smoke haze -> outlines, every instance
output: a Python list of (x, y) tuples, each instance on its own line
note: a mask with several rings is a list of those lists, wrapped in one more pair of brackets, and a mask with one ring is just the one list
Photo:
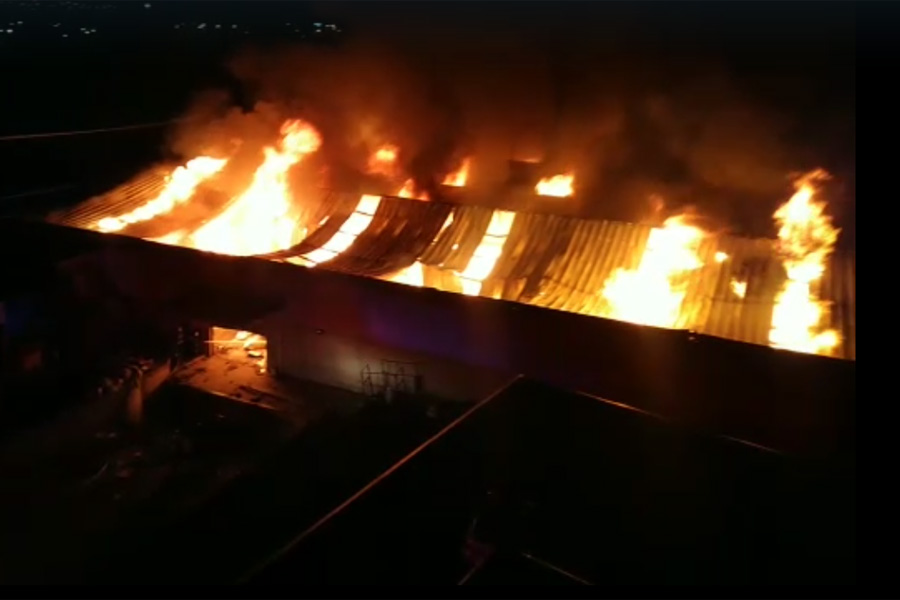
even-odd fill
[[(339, 46), (303, 46), (247, 49), (233, 59), (230, 69), (253, 110), (235, 109), (228, 94), (204, 94), (191, 112), (198, 120), (175, 134), (171, 150), (183, 156), (240, 146), (248, 162), (273, 138), (281, 119), (301, 115), (323, 133), (322, 161), (330, 174), (364, 172), (370, 154), (383, 143), (398, 145), (402, 169), (428, 191), (467, 156), (472, 157), (470, 186), (488, 188), (505, 182), (510, 158), (542, 160), (548, 174), (574, 171), (581, 215), (636, 221), (658, 216), (660, 199), (668, 213), (692, 207), (722, 227), (753, 235), (773, 235), (771, 213), (790, 193), (792, 176), (821, 166), (835, 174), (831, 206), (843, 226), (852, 225), (854, 152), (852, 20), (837, 8), (821, 24), (789, 3), (754, 3), (789, 6), (776, 18), (757, 15), (759, 23), (742, 22), (739, 14), (726, 18), (692, 14), (688, 3), (677, 11), (642, 2), (644, 12), (605, 2), (574, 5), (531, 3), (376, 4), (322, 3), (321, 12), (345, 25), (350, 38)], [(228, 168), (242, 174), (242, 160)]]

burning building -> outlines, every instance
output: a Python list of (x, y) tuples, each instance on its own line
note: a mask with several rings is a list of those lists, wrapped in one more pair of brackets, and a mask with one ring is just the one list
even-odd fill
[[(348, 63), (342, 51), (318, 57), (246, 55), (231, 69), (246, 91), (237, 102), (269, 101), (275, 109), (213, 107), (206, 122), (169, 144), (171, 160), (42, 223), (0, 222), (0, 244), (9, 256), (59, 251), (64, 260), (53, 262), (93, 317), (64, 340), (72, 372), (93, 360), (112, 338), (138, 338), (126, 326), (152, 322), (167, 355), (192, 347), (188, 361), (165, 361), (167, 381), (198, 386), (216, 397), (207, 416), (219, 424), (218, 406), (233, 407), (235, 424), (267, 411), (245, 445), (267, 455), (272, 440), (295, 433), (318, 399), (285, 393), (295, 382), (328, 390), (319, 406), (397, 409), (399, 396), (429, 418), (437, 397), (462, 413), (466, 402), (494, 412), (491, 421), (468, 421), (478, 440), (447, 436), (443, 448), (415, 449), (398, 486), (434, 494), (388, 495), (388, 505), (412, 515), (399, 526), (430, 537), (450, 513), (442, 501), (480, 495), (479, 471), (524, 475), (579, 501), (574, 504), (558, 497), (541, 509), (570, 519), (543, 521), (557, 539), (578, 531), (607, 570), (577, 569), (604, 581), (630, 563), (644, 580), (653, 557), (677, 571), (691, 540), (713, 574), (723, 572), (723, 524), (739, 523), (737, 564), (744, 578), (778, 565), (796, 571), (800, 551), (784, 540), (794, 526), (811, 545), (832, 531), (809, 516), (830, 490), (793, 495), (787, 512), (750, 510), (736, 495), (761, 490), (761, 505), (783, 504), (801, 474), (785, 470), (782, 452), (847, 457), (855, 445), (855, 258), (836, 249), (840, 232), (825, 207), (822, 172), (799, 178), (793, 194), (770, 193), (788, 170), (768, 142), (784, 134), (738, 99), (716, 107), (727, 94), (674, 71), (664, 77), (692, 89), (683, 94), (659, 94), (623, 75), (629, 69), (651, 81), (639, 62), (624, 69), (557, 46), (545, 62), (501, 44), (461, 51), (476, 60), (443, 61), (409, 52), (412, 73), (369, 52)], [(342, 429), (331, 447), (303, 446), (303, 458), (284, 465), (286, 489), (319, 490), (336, 477), (320, 465), (354, 441), (358, 461), (409, 431), (408, 422), (378, 423), (375, 440)], [(4, 367), (30, 379), (44, 375), (34, 339), (49, 329), (27, 318), (20, 298), (4, 297)], [(268, 508), (277, 503), (297, 514), (300, 503), (269, 486), (259, 486), (276, 503), (250, 505), (250, 492), (230, 498), (231, 511), (215, 511), (192, 530), (229, 554), (241, 541), (228, 515), (260, 514), (238, 530), (275, 519)], [(761, 211), (769, 237), (726, 235), (724, 215), (743, 216), (740, 210), (713, 215), (709, 205), (736, 189), (784, 203)], [(196, 568), (202, 546), (164, 535), (155, 555), (173, 554), (185, 570)], [(87, 474), (89, 484), (122, 485), (137, 460), (117, 461)], [(210, 463), (238, 440), (235, 426), (188, 438), (209, 441)], [(645, 221), (618, 208), (595, 214), (575, 207), (655, 202), (661, 209)], [(342, 547), (390, 555), (389, 547), (342, 537)], [(156, 406), (178, 414), (198, 398), (180, 395)], [(671, 438), (664, 430), (674, 423), (713, 436)], [(699, 495), (708, 482), (721, 489), (679, 512), (669, 509)], [(805, 169), (828, 153), (802, 155), (790, 168)], [(674, 537), (651, 537), (652, 528), (679, 523)], [(68, 295), (56, 307), (62, 324), (72, 320)], [(503, 405), (488, 393), (514, 378)], [(313, 548), (309, 555), (339, 565), (343, 557)], [(280, 413), (299, 406), (296, 421), (283, 428)], [(376, 532), (390, 512), (367, 512)], [(451, 73), (474, 65), (481, 69), (457, 82)], [(310, 523), (335, 504), (308, 508)], [(298, 464), (323, 475), (297, 480)], [(512, 503), (541, 500), (535, 487)], [(188, 454), (176, 431), (174, 460)], [(637, 540), (625, 562), (618, 543)], [(840, 536), (830, 544), (849, 551), (853, 540)], [(513, 70), (520, 85), (508, 85), (499, 74)], [(491, 59), (516, 55), (512, 70)], [(425, 544), (415, 544), (406, 557), (424, 556)], [(460, 524), (468, 525), (471, 507), (462, 506)], [(577, 86), (582, 75), (604, 84)], [(834, 563), (818, 561), (816, 571), (831, 571)], [(105, 297), (120, 311), (111, 320)], [(81, 554), (55, 542), (60, 554)], [(137, 383), (157, 380), (135, 371)], [(673, 206), (703, 206), (694, 213)]]
[[(296, 174), (314, 167), (321, 137), (309, 123), (289, 119), (240, 179), (228, 175), (228, 156), (202, 156), (178, 166), (154, 170), (50, 220), (94, 232), (90, 239), (115, 241), (115, 253), (96, 258), (126, 292), (144, 302), (193, 306), (215, 330), (210, 341), (217, 347), (238, 348), (269, 371), (355, 391), (385, 395), (404, 390), (458, 400), (479, 399), (507, 376), (522, 373), (691, 421), (764, 444), (797, 448), (846, 434), (848, 391), (837, 382), (825, 401), (815, 393), (829, 377), (852, 377), (855, 350), (853, 258), (833, 251), (838, 233), (815, 195), (823, 174), (800, 179), (794, 195), (775, 216), (779, 239), (748, 239), (716, 234), (686, 213), (646, 225), (562, 216), (554, 207), (578, 194), (577, 174), (543, 175), (539, 168), (519, 169), (517, 184), (486, 191), (469, 180), (479, 166), (466, 159), (435, 179), (441, 183), (423, 186), (393, 163), (399, 154), (392, 147), (374, 152), (368, 168), (384, 176), (360, 175), (354, 192), (311, 184)], [(203, 301), (275, 306), (245, 322), (218, 323)], [(786, 377), (810, 383), (786, 400), (776, 383)], [(530, 210), (514, 209), (523, 194), (531, 197)], [(158, 244), (125, 244), (122, 236), (142, 238)], [(807, 379), (821, 368), (830, 373), (813, 384)], [(781, 401), (793, 405), (793, 416), (785, 416)], [(755, 385), (735, 388), (734, 381), (750, 379)], [(700, 380), (706, 388), (691, 396)]]
[[(218, 173), (195, 183), (194, 195), (165, 211), (105, 233), (99, 221), (128, 214), (165, 193), (175, 176), (168, 179), (153, 173), (56, 218), (76, 227), (0, 221), (0, 243), (10, 255), (28, 240), (75, 284), (76, 297), (114, 297), (135, 317), (166, 324), (208, 325), (206, 337), (197, 341), (232, 362), (221, 370), (229, 372), (238, 361), (255, 373), (275, 374), (274, 383), (299, 379), (336, 388), (330, 404), (340, 404), (347, 390), (388, 399), (401, 395), (462, 401), (480, 400), (517, 372), (558, 386), (600, 396), (623, 412), (652, 413), (726, 438), (730, 448), (754, 446), (748, 455), (775, 456), (769, 449), (844, 457), (854, 446), (855, 361), (824, 356), (822, 342), (836, 340), (840, 313), (817, 303), (830, 299), (825, 283), (836, 259), (830, 251), (834, 233), (814, 196), (815, 178), (799, 182), (797, 193), (779, 214), (779, 241), (717, 238), (686, 216), (675, 216), (656, 226), (604, 222), (460, 202), (434, 194), (427, 199), (388, 195), (325, 192), (304, 203), (252, 202), (255, 207), (278, 207), (276, 218), (252, 217), (259, 230), (282, 231), (278, 251), (245, 231), (213, 238), (226, 245), (232, 240), (244, 244), (232, 252), (197, 251), (195, 232), (218, 228), (218, 215), (234, 215), (240, 202), (211, 187)], [(728, 272), (731, 262), (745, 262), (747, 254), (783, 274), (770, 280), (768, 314), (760, 308), (750, 344), (701, 334), (689, 304), (710, 301), (694, 288), (707, 277), (738, 301), (754, 297), (754, 272)], [(271, 409), (286, 397), (255, 378), (253, 397), (241, 402)], [(815, 319), (774, 319), (785, 295), (792, 310), (820, 307)], [(816, 353), (795, 345), (797, 331), (817, 341)], [(174, 372), (174, 379), (209, 376), (188, 365)], [(581, 423), (582, 439), (607, 438), (604, 434)], [(285, 213), (303, 224), (289, 231), (278, 224)], [(574, 422), (558, 414), (563, 436)], [(773, 350), (775, 344), (801, 351)], [(241, 219), (222, 221), (239, 228)], [(566, 197), (544, 196), (549, 203)]]
[[(255, 256), (298, 265), (588, 315), (851, 360), (855, 360), (855, 257), (833, 252), (839, 234), (815, 194), (824, 175), (817, 172), (798, 181), (795, 195), (774, 214), (778, 239), (747, 239), (705, 231), (684, 214), (651, 224), (626, 223), (561, 216), (554, 206), (578, 195), (577, 175), (570, 173), (553, 175), (491, 190), (467, 189), (471, 160), (465, 159), (427, 190), (402, 174), (396, 146), (385, 146), (372, 153), (367, 170), (383, 179), (372, 188), (358, 194), (292, 185), (292, 173), (315, 155), (323, 140), (311, 124), (289, 119), (239, 189), (226, 180), (229, 158), (201, 156), (175, 167), (161, 167), (52, 219), (61, 224), (231, 255)], [(531, 210), (514, 210), (516, 204), (530, 206)], [(530, 192), (530, 204), (519, 200)]]

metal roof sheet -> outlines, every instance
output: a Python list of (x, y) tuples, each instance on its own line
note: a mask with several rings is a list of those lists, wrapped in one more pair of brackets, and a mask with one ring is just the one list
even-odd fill
[[(616, 269), (633, 269), (639, 264), (652, 227), (648, 225), (519, 212), (491, 273), (482, 283), (479, 295), (594, 316), (608, 314), (602, 294), (604, 283)], [(318, 267), (368, 277), (387, 277), (417, 262), (421, 263), (424, 285), (446, 291), (462, 292), (458, 274), (465, 270), (486, 232), (495, 210), (486, 207), (383, 197), (369, 225), (338, 255)], [(709, 235), (701, 244), (698, 252), (705, 266), (691, 273), (676, 328), (748, 343), (767, 345), (776, 296), (787, 278), (772, 240)], [(813, 289), (829, 307), (826, 326), (838, 331), (843, 341), (834, 355), (855, 361), (855, 255), (832, 255), (824, 276)], [(158, 193), (166, 177), (162, 166), (101, 197), (97, 197), (51, 220), (74, 227), (89, 228), (101, 217), (130, 211)], [(326, 195), (310, 212), (309, 223), (317, 223), (303, 241), (293, 247), (264, 256), (276, 260), (293, 260), (325, 245), (352, 215), (360, 198), (354, 194), (331, 193)], [(745, 296), (740, 298), (731, 288), (735, 279), (746, 283)], [(716, 261), (718, 251), (729, 255), (725, 261)]]
[(166, 179), (173, 169), (173, 165), (161, 164), (144, 172), (107, 193), (92, 198), (68, 210), (56, 212), (47, 219), (55, 223), (83, 229), (93, 229), (95, 224), (104, 217), (121, 215), (134, 210), (159, 194), (166, 183)]

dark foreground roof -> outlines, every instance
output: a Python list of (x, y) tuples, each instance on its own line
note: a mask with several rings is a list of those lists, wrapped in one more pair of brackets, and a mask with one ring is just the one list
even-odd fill
[[(851, 469), (844, 465), (805, 462), (729, 440), (692, 434), (648, 415), (582, 395), (519, 379), (472, 411), (404, 459), (353, 498), (297, 537), (293, 544), (249, 574), (250, 583), (388, 584), (393, 583), (572, 583), (580, 580), (596, 583), (837, 583), (855, 580), (855, 519)], [(475, 570), (462, 558), (466, 537), (474, 518), (489, 519), (492, 512), (506, 522), (508, 541), (494, 560)], [(488, 492), (500, 500), (491, 508), (485, 498)]]

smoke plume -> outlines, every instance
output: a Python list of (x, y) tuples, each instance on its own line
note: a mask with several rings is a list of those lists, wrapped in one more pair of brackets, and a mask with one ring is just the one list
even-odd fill
[[(771, 235), (773, 210), (791, 194), (791, 175), (817, 167), (840, 171), (840, 159), (822, 146), (831, 122), (809, 123), (821, 114), (802, 107), (816, 103), (816, 86), (804, 83), (805, 67), (780, 59), (778, 75), (750, 78), (710, 52), (674, 51), (657, 36), (636, 36), (632, 22), (620, 19), (593, 31), (585, 22), (552, 25), (550, 16), (511, 26), (506, 16), (492, 18), (467, 3), (455, 3), (459, 15), (454, 23), (414, 13), (426, 10), (406, 2), (398, 12), (406, 17), (393, 19), (358, 10), (356, 23), (339, 3), (323, 7), (344, 20), (353, 35), (339, 46), (303, 45), (242, 51), (229, 66), (245, 93), (257, 103), (249, 112), (231, 106), (224, 95), (205, 95), (190, 113), (198, 118), (175, 135), (171, 149), (180, 155), (238, 148), (249, 158), (271, 139), (281, 118), (301, 115), (322, 132), (321, 160), (332, 178), (365, 172), (368, 159), (381, 144), (397, 144), (401, 168), (421, 189), (430, 190), (465, 157), (471, 157), (470, 187), (492, 188), (507, 180), (509, 159), (541, 160), (546, 174), (574, 171), (580, 214), (624, 220), (654, 219), (690, 207), (724, 227), (755, 235)], [(783, 89), (773, 77), (795, 82), (784, 100), (764, 90)], [(852, 145), (852, 125), (835, 144)], [(231, 170), (243, 173), (240, 161)]]

